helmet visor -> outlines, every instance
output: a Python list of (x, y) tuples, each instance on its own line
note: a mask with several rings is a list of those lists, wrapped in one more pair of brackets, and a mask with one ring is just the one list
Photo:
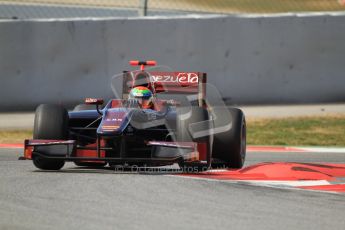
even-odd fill
[(138, 101), (139, 105), (140, 105), (144, 108), (146, 107), (150, 107), (151, 105), (151, 97), (136, 97), (135, 99)]

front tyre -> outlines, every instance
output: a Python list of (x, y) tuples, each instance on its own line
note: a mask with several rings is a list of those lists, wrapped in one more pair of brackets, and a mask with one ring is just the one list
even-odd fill
[[(68, 139), (68, 121), (69, 117), (66, 109), (61, 106), (55, 105), (43, 104), (38, 106), (36, 110), (34, 124), (33, 138), (36, 139), (60, 140), (64, 140)], [(65, 164), (64, 160), (58, 160), (46, 159), (41, 157), (34, 154), (32, 158), (34, 164), (37, 168), (45, 170), (58, 170), (62, 168)]]
[(45, 159), (39, 156), (35, 156), (35, 154), (32, 159), (33, 160), (33, 164), (38, 168), (44, 170), (59, 170), (63, 167), (65, 163), (64, 161), (60, 161), (56, 160)]

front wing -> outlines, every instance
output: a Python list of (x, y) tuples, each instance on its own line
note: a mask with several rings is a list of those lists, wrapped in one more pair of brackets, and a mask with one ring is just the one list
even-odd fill
[(105, 151), (110, 150), (109, 148), (103, 147), (101, 143), (85, 147), (86, 146), (78, 146), (76, 140), (25, 140), (24, 153), (24, 159), (31, 159), (34, 157), (38, 157), (55, 160), (96, 162), (129, 163), (150, 163), (169, 164), (185, 162), (198, 163), (203, 163), (207, 164), (206, 157), (206, 152), (207, 148), (206, 144), (193, 142), (173, 142), (151, 141), (146, 144), (152, 147), (151, 156), (143, 158), (127, 157), (117, 156), (119, 157), (106, 157)]

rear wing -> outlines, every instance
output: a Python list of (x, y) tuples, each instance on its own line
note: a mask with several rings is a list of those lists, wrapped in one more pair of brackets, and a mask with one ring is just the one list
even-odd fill
[(130, 91), (133, 87), (140, 86), (144, 86), (149, 88), (154, 94), (163, 93), (165, 92), (171, 94), (186, 94), (195, 95), (195, 100), (198, 100), (200, 106), (203, 105), (206, 94), (206, 73), (198, 72), (162, 72), (148, 71), (143, 70), (139, 71), (124, 71), (123, 76), (123, 93), (122, 98), (127, 100)]

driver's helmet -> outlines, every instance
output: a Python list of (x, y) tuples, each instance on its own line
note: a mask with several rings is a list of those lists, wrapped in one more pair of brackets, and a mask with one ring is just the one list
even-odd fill
[(131, 90), (129, 94), (129, 99), (136, 99), (141, 107), (141, 108), (146, 109), (148, 109), (152, 107), (153, 103), (153, 95), (151, 91), (146, 87), (142, 86), (138, 86), (132, 89)]

